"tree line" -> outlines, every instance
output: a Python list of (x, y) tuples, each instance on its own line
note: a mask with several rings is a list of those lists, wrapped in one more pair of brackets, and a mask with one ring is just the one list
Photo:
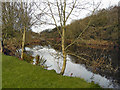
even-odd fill
[[(118, 8), (120, 7), (116, 6), (111, 6), (111, 7), (104, 9), (103, 9), (96, 11), (94, 15), (93, 16), (89, 16), (83, 19), (77, 20), (72, 21), (68, 26), (67, 24), (66, 28), (69, 30), (66, 30), (66, 39), (74, 40), (79, 34), (86, 26), (88, 21), (89, 21), (91, 17), (92, 19), (88, 29), (87, 30), (82, 36), (82, 39), (87, 40), (92, 40), (90, 39), (99, 40), (113, 41), (117, 44), (119, 44), (118, 31), (119, 33), (118, 25), (119, 27), (118, 18), (118, 14), (119, 16), (118, 10), (119, 10)], [(59, 35), (58, 35), (55, 27), (53, 30), (48, 33), (46, 30), (46, 32), (44, 31), (40, 34), (46, 34), (46, 37), (53, 38), (59, 37)]]

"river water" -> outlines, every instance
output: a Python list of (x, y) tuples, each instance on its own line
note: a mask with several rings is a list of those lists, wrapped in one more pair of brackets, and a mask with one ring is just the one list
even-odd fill
[[(101, 86), (101, 87), (106, 88), (119, 88), (120, 90), (120, 86), (116, 83), (114, 82), (113, 84), (113, 79), (107, 79), (106, 76), (102, 76), (99, 74), (95, 74), (92, 72), (88, 70), (87, 69), (84, 64), (79, 64), (72, 62), (72, 60), (71, 56), (67, 55), (67, 62), (66, 69), (64, 75), (67, 76), (74, 77), (78, 77), (82, 78), (88, 82), (89, 82), (93, 81)], [(62, 57), (62, 53), (57, 51), (49, 46), (35, 46), (32, 48), (26, 47), (26, 49), (25, 47), (26, 51), (32, 52), (32, 56), (41, 55), (39, 56), (43, 58), (48, 61), (45, 62), (45, 66), (46, 65), (49, 67), (46, 69), (50, 70), (54, 70), (57, 72), (55, 73), (60, 73), (62, 66), (63, 61)], [(35, 60), (34, 58), (34, 62), (35, 64)]]

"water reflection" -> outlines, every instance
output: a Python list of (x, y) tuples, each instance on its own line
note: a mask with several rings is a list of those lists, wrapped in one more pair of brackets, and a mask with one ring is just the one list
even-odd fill
[[(84, 65), (85, 64), (77, 64), (73, 62), (72, 61), (71, 57), (67, 55), (67, 62), (66, 69), (64, 75), (66, 76), (79, 77), (84, 79), (89, 82), (94, 81), (96, 83), (97, 83), (104, 88), (120, 88), (117, 84), (112, 82), (112, 79), (108, 79), (104, 76), (98, 75), (100, 74), (95, 74), (90, 71), (88, 71)], [(62, 53), (60, 52), (58, 52), (52, 48), (45, 46), (46, 47), (40, 46), (36, 46), (32, 48), (25, 47), (27, 48), (24, 48), (28, 51), (32, 51), (33, 53), (34, 58), (37, 55), (43, 56), (43, 58), (47, 60), (45, 64), (49, 66), (51, 66), (46, 69), (50, 70), (54, 69), (57, 73), (60, 73), (62, 66), (63, 61), (62, 58)]]

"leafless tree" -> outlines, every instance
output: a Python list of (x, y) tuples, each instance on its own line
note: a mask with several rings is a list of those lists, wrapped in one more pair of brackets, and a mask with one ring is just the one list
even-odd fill
[[(87, 6), (91, 6), (92, 4), (94, 8), (91, 11), (91, 15), (93, 15), (95, 11), (96, 11), (100, 4), (100, 2), (96, 4), (94, 2), (90, 4), (90, 2), (86, 2), (82, 1), (85, 3), (82, 3), (77, 0), (56, 0), (52, 1), (48, 0), (44, 0), (46, 1), (43, 1), (44, 9), (40, 9), (42, 8), (38, 6), (40, 5), (36, 5), (39, 9), (41, 11), (45, 14), (46, 17), (43, 18), (46, 18), (42, 21), (45, 22), (47, 23), (46, 24), (56, 25), (54, 26), (56, 27), (58, 32), (61, 37), (61, 42), (62, 40), (61, 44), (63, 57), (63, 64), (62, 69), (60, 74), (62, 74), (63, 75), (65, 71), (66, 65), (66, 57), (69, 53), (69, 55), (73, 55), (80, 58), (85, 59), (79, 56), (74, 54), (75, 53), (70, 53), (68, 52), (68, 48), (72, 46), (77, 40), (78, 39), (80, 39), (82, 35), (88, 28), (91, 22), (92, 18), (89, 20), (87, 25), (82, 31), (76, 39), (70, 44), (66, 46), (65, 43), (66, 43), (65, 38), (65, 33), (66, 35), (65, 31), (68, 29), (66, 29), (66, 25), (67, 25), (69, 19), (70, 21), (71, 17), (72, 16), (77, 17), (76, 13), (77, 14), (79, 14), (80, 11), (89, 7), (85, 7), (85, 5)], [(46, 22), (46, 21), (44, 20), (48, 20), (48, 17), (52, 19), (51, 20)], [(59, 27), (60, 25), (60, 29)]]
[(2, 2), (2, 16), (1, 14), (2, 21), (1, 19), (2, 25), (2, 41), (3, 43), (1, 44), (4, 44), (5, 40), (10, 38), (14, 36), (14, 34), (16, 31), (19, 32), (20, 35), (23, 36), (23, 41), (20, 37), (20, 40), (22, 40), (22, 48), (21, 59), (23, 59), (24, 48), (25, 42), (25, 35), (26, 37), (25, 33), (30, 30), (31, 30), (31, 27), (36, 24), (37, 20), (36, 18), (33, 18), (34, 14), (34, 12), (33, 8), (35, 4), (33, 3), (35, 2), (27, 2), (27, 1), (25, 2), (24, 0), (18, 1), (16, 0), (16, 2)]

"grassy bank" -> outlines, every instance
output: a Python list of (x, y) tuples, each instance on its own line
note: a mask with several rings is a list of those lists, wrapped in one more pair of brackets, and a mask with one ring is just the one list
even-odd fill
[(2, 87), (5, 88), (96, 88), (100, 86), (97, 85), (92, 83), (88, 83), (82, 79), (78, 78), (76, 78), (64, 76), (59, 75), (54, 72), (56, 71), (50, 70), (50, 71), (42, 69), (41, 67), (32, 65), (24, 61), (20, 61), (18, 58), (10, 56), (3, 55), (2, 58), (3, 58), (2, 61)]

